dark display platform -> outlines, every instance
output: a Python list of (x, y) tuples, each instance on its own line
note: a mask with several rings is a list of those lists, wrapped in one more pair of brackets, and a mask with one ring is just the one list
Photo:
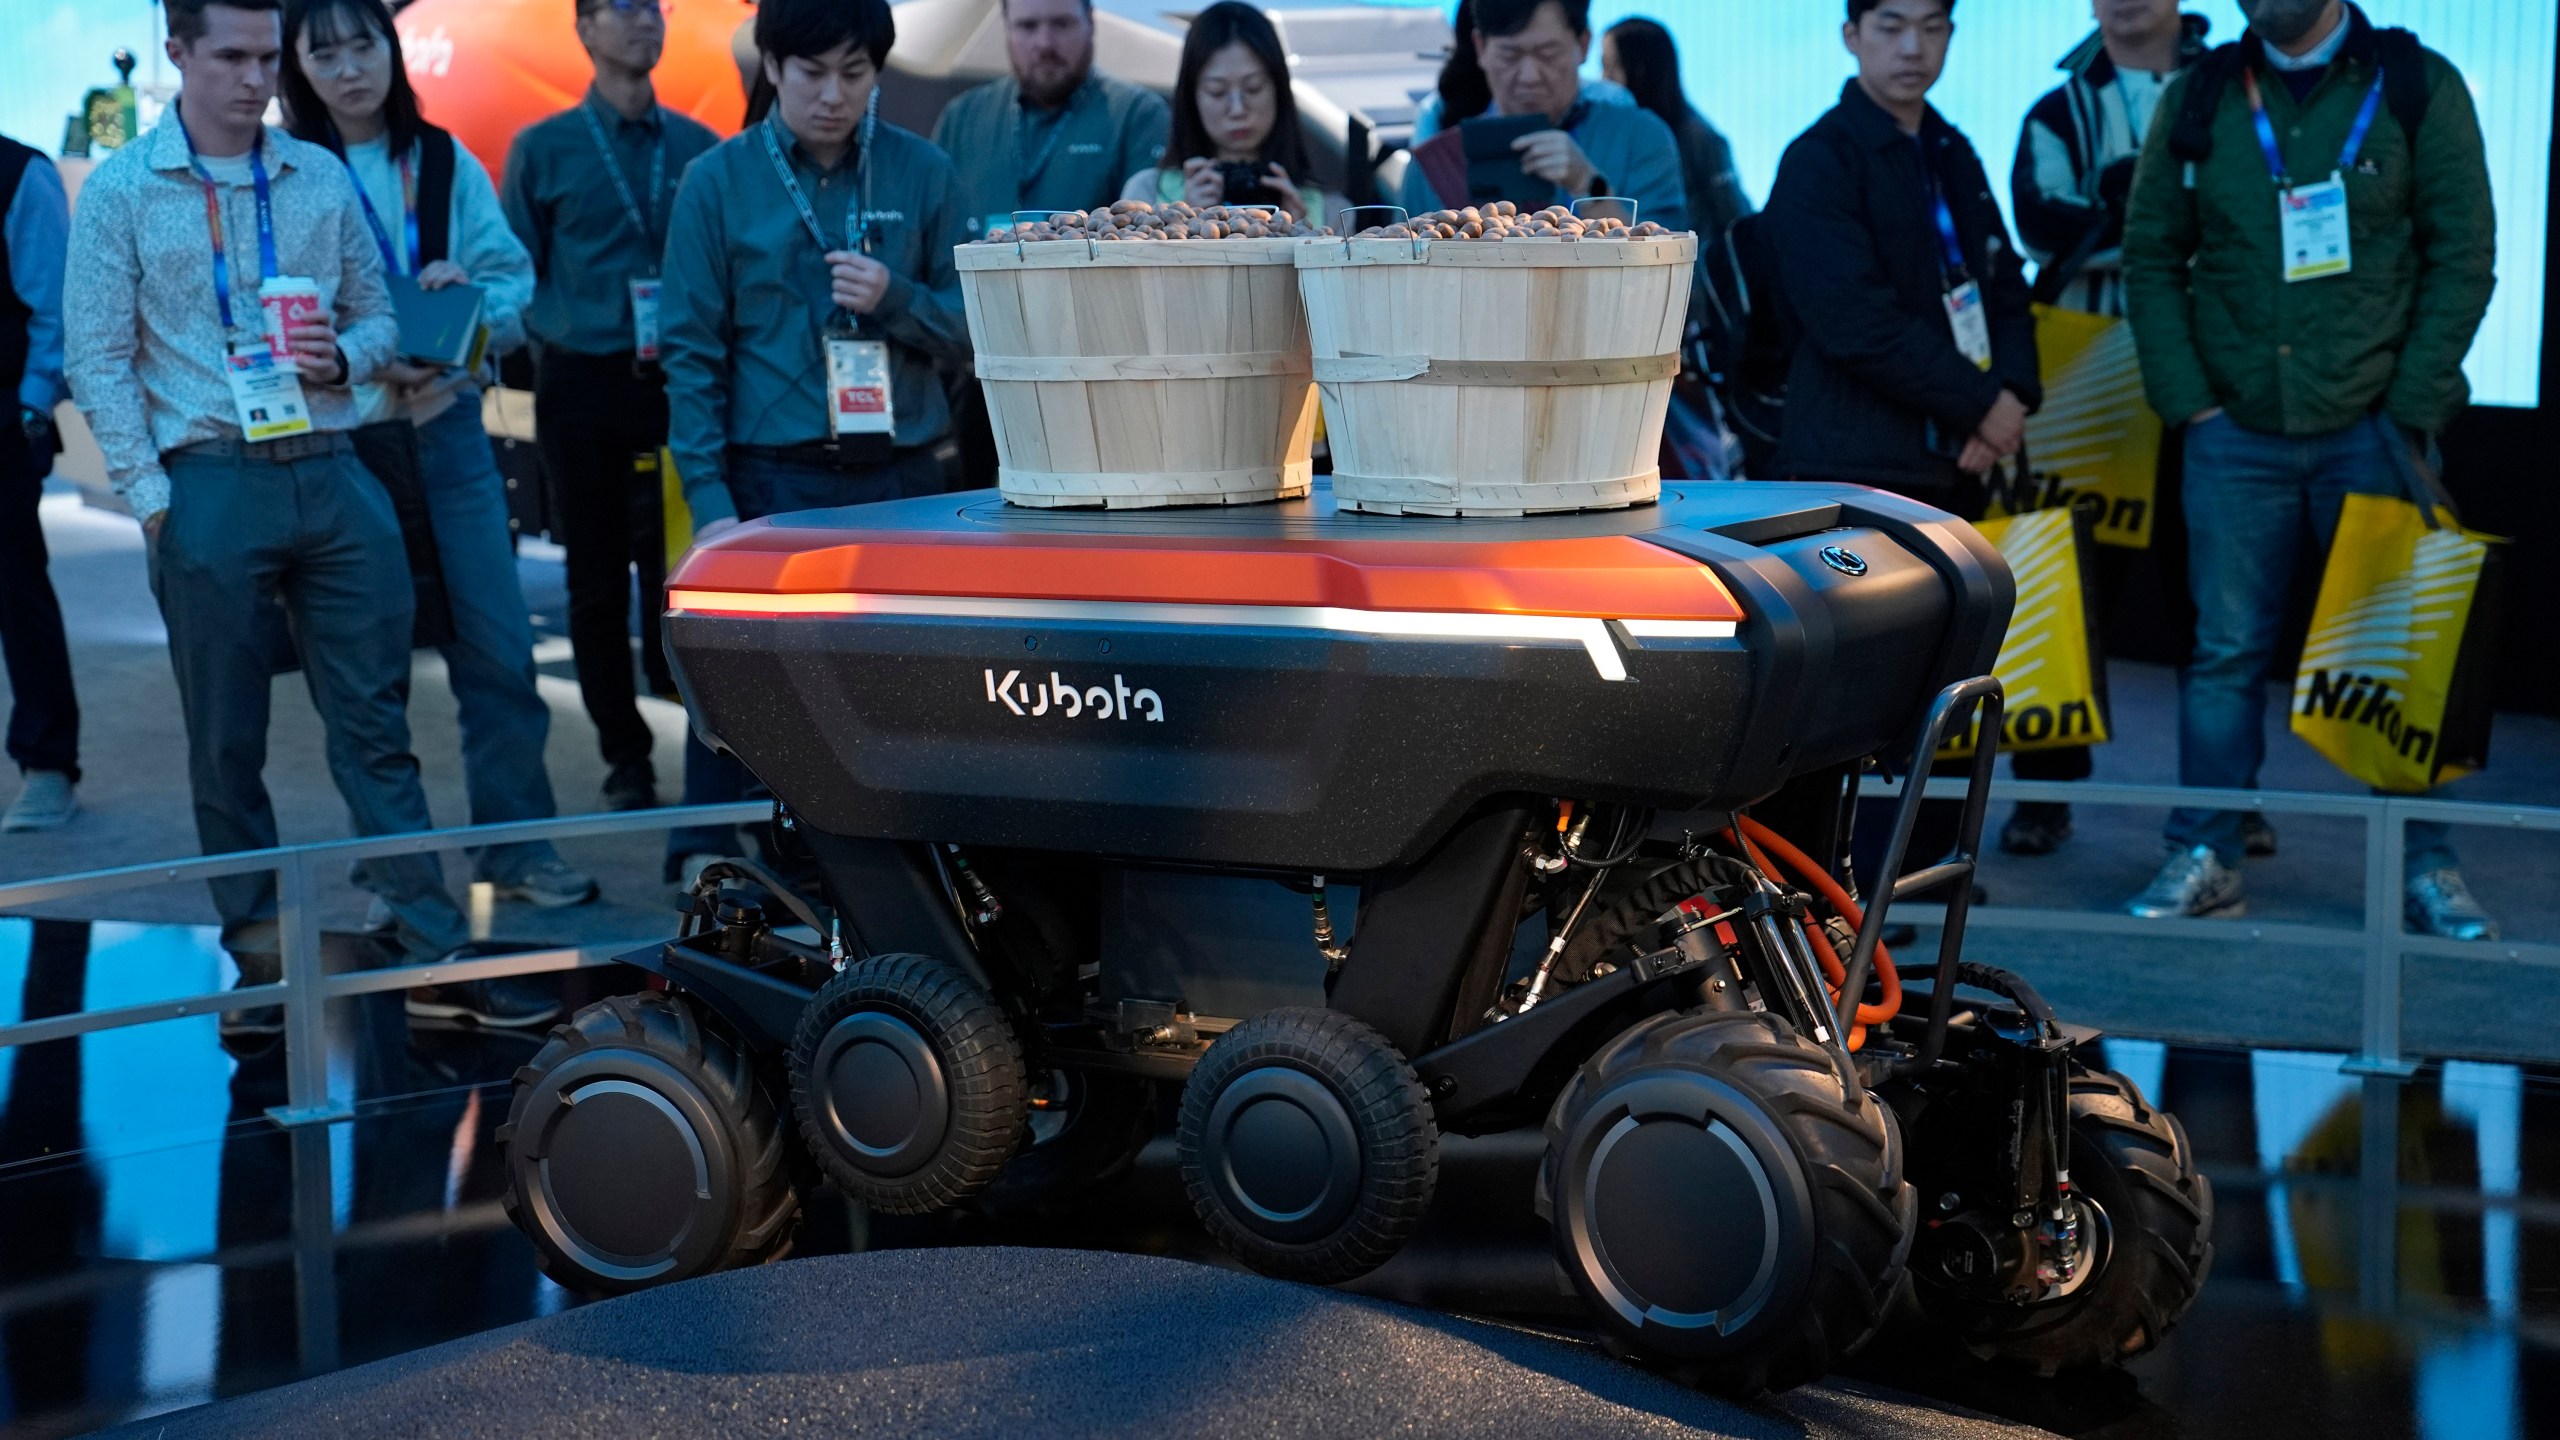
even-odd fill
[(1499, 1436), (1506, 1440), (1604, 1440), (1617, 1436), (1808, 1440), (2001, 1440), (2044, 1433), (1892, 1399), (1833, 1381), (1750, 1408), (1684, 1389), (1576, 1342), (1182, 1261), (1111, 1253), (989, 1247), (895, 1251), (786, 1261), (605, 1302), (223, 1403), (156, 1417), (111, 1433), (146, 1440), (275, 1435), (358, 1437), (859, 1435), (972, 1436)]

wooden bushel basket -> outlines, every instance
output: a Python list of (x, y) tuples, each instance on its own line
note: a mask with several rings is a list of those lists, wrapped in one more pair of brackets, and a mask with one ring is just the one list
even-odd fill
[(1029, 506), (1141, 507), (1248, 503), (1301, 496), (1309, 489), (1316, 408), (1305, 322), (1292, 261), (1301, 239), (1209, 241), (1054, 241), (961, 245), (956, 253), (971, 334), (1000, 460), (999, 489), (1008, 502)]
[(1447, 241), (1365, 239), (1306, 242), (1296, 257), (1333, 458), (1332, 488), (1341, 508), (1390, 513), (1499, 515), (1617, 508), (1655, 501), (1660, 486), (1659, 453), (1697, 250), (1693, 235), (1659, 239)]

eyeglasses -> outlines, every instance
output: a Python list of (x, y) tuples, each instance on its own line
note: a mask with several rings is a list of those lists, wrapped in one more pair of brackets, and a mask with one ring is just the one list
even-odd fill
[(583, 13), (591, 14), (605, 10), (610, 10), (625, 20), (648, 18), (664, 18), (673, 14), (675, 7), (674, 0), (600, 0), (588, 7)]

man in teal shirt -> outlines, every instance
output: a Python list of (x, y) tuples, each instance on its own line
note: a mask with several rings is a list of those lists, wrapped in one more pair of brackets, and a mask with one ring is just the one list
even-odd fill
[[(665, 348), (674, 459), (701, 539), (764, 515), (940, 492), (950, 416), (935, 365), (965, 366), (971, 352), (953, 250), (967, 236), (954, 165), (922, 137), (876, 119), (877, 78), (895, 38), (888, 0), (763, 0), (754, 36), (776, 102), (767, 118), (708, 153), (688, 172), (677, 198), (666, 251)], [(753, 782), (739, 762), (688, 738), (686, 804), (741, 799)], [(736, 851), (734, 831), (714, 826), (671, 835), (668, 869), (688, 882), (701, 864)]]
[(1170, 108), (1155, 92), (1093, 72), (1094, 27), (1090, 0), (1005, 0), (1004, 17), (1012, 74), (963, 93), (949, 102), (936, 126), (934, 140), (963, 167), (963, 203), (979, 235), (1004, 224), (1016, 209), (1077, 210), (1109, 205), (1131, 176), (1157, 163), (1169, 133)]
[(659, 0), (577, 0), (576, 31), (594, 66), (594, 85), (580, 103), (521, 132), (504, 170), (503, 208), (536, 266), (536, 292), (525, 322), (539, 349), (535, 409), (539, 447), (553, 495), (553, 533), (567, 551), (568, 627), (582, 696), (609, 771), (602, 798), (615, 811), (658, 804), (651, 733), (636, 705), (631, 641), (633, 570), (640, 576), (640, 665), (654, 693), (674, 692), (658, 638), (665, 551), (657, 489), (634, 472), (644, 456), (652, 472), (667, 435), (666, 396), (658, 359), (661, 254), (672, 196), (689, 163), (719, 142), (708, 127), (659, 105), (650, 77), (664, 50), (666, 21)]

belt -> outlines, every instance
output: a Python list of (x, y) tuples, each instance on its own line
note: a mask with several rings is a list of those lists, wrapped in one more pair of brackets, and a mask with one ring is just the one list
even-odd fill
[(329, 454), (352, 453), (353, 444), (345, 433), (330, 430), (260, 442), (249, 442), (235, 434), (179, 446), (170, 453), (212, 458), (287, 463)]
[(815, 441), (787, 446), (733, 445), (728, 448), (734, 453), (765, 461), (843, 470), (868, 469), (888, 463), (904, 452), (890, 444), (887, 436), (869, 436), (847, 441)]

